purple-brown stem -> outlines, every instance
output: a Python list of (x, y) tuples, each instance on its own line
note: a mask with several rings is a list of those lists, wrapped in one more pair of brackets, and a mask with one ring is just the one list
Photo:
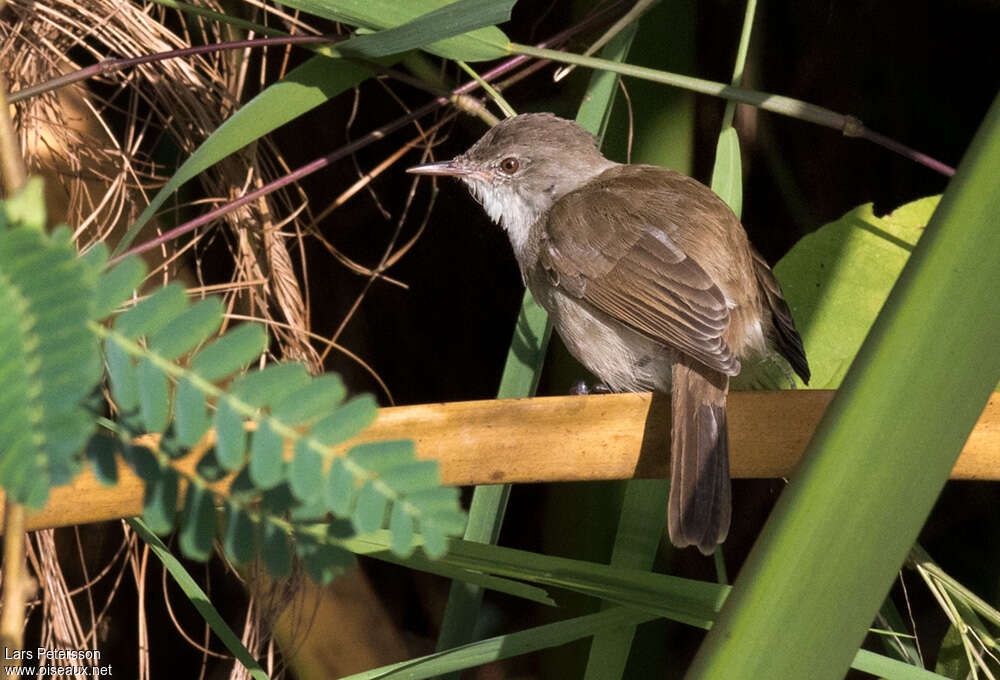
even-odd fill
[(344, 40), (348, 36), (288, 36), (261, 38), (201, 45), (135, 57), (105, 59), (96, 64), (11, 93), (8, 97), (8, 102), (12, 103), (77, 82), (101, 75), (105, 75), (138, 65), (220, 51), (258, 47), (311, 44), (321, 43), (328, 44)]

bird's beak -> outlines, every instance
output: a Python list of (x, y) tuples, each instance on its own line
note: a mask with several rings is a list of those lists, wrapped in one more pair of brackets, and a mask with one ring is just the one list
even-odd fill
[(408, 168), (406, 172), (414, 174), (460, 177), (472, 174), (472, 170), (459, 164), (455, 159), (451, 160), (417, 166)]

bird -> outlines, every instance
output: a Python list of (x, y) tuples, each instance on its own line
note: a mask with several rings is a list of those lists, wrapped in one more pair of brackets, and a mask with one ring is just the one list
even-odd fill
[(726, 405), (730, 381), (745, 364), (780, 355), (806, 384), (811, 376), (803, 344), (776, 277), (762, 256), (753, 248), (738, 217), (711, 189), (684, 174), (654, 165), (617, 163), (604, 157), (594, 136), (576, 123), (546, 112), (513, 116), (495, 125), (465, 152), (451, 159), (410, 168), (410, 173), (453, 177), (461, 180), (489, 217), (506, 231), (526, 287), (545, 310), (570, 353), (613, 392), (658, 392), (670, 395), (670, 491), (667, 510), (668, 538), (678, 547), (694, 546), (708, 556), (726, 539), (732, 519)]

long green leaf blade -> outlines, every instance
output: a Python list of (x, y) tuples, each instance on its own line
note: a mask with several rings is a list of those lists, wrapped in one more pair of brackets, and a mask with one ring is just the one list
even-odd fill
[(114, 254), (119, 255), (131, 245), (137, 235), (170, 196), (181, 186), (204, 170), (268, 133), (365, 80), (372, 74), (367, 68), (345, 61), (317, 55), (289, 72), (286, 77), (268, 87), (248, 102), (214, 131), (182, 165), (152, 199), (115, 248)]
[(132, 518), (127, 521), (163, 564), (164, 567), (225, 646), (250, 672), (251, 677), (255, 680), (269, 680), (267, 675), (211, 603), (210, 599), (183, 567), (178, 559), (172, 555), (166, 546), (141, 520)]
[(882, 601), (1000, 375), (1000, 353), (991, 350), (1000, 336), (1000, 296), (994, 295), (996, 272), (1000, 266), (1000, 231), (995, 227), (1000, 201), (995, 182), (1000, 169), (1000, 98), (996, 99), (925, 232), (821, 422), (793, 480), (786, 489), (740, 573), (727, 604), (696, 657), (687, 677), (696, 679), (744, 677), (842, 679)]
[[(425, 47), (443, 40), (508, 21), (515, 0), (458, 0), (422, 15), (400, 26), (380, 31), (374, 34), (356, 36), (335, 47), (342, 54), (371, 58), (399, 53), (420, 47)], [(499, 58), (506, 55), (505, 44), (497, 44), (495, 53), (485, 58)], [(472, 58), (480, 58), (479, 53), (471, 53)]]

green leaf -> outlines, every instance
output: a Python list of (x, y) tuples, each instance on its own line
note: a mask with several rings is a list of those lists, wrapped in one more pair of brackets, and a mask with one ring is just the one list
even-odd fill
[(973, 677), (971, 674), (972, 670), (966, 653), (961, 634), (955, 626), (950, 625), (943, 639), (939, 649), (935, 671), (945, 677), (955, 679)]
[(286, 394), (272, 398), (272, 416), (282, 423), (293, 425), (308, 422), (332, 412), (341, 403), (346, 393), (345, 387), (338, 375), (326, 374), (315, 378), (299, 388)]
[(156, 535), (140, 520), (134, 518), (126, 520), (163, 564), (165, 568), (189, 600), (230, 652), (248, 669), (253, 680), (269, 680), (267, 675), (213, 606), (209, 597), (195, 582), (177, 559)]
[(315, 424), (310, 431), (310, 436), (323, 444), (330, 446), (338, 444), (354, 437), (370, 425), (376, 418), (378, 409), (374, 397), (368, 394), (363, 394), (352, 399), (328, 416)]
[[(419, 38), (421, 32), (432, 31), (429, 35), (446, 35), (463, 27), (457, 25), (442, 33), (437, 33), (436, 23), (455, 20), (448, 15), (452, 11), (465, 12), (470, 10), (474, 13), (470, 25), (503, 22), (509, 14), (511, 2), (490, 3), (485, 0), (474, 2), (452, 3), (448, 0), (408, 0), (404, 2), (389, 0), (340, 0), (334, 5), (317, 0), (291, 0), (287, 5), (327, 19), (374, 30), (392, 28), (410, 21), (417, 25), (416, 35), (410, 38), (409, 29), (391, 36), (393, 41), (400, 39), (399, 48), (409, 49), (406, 45), (416, 46), (425, 42)], [(491, 26), (426, 46), (428, 51), (446, 58), (473, 61), (502, 58), (507, 55), (508, 38), (498, 29)], [(429, 20), (421, 15), (443, 7), (442, 13)], [(390, 43), (389, 48), (395, 51), (401, 51)], [(449, 4), (458, 5), (451, 10), (447, 9)]]
[(241, 107), (209, 136), (181, 166), (153, 198), (115, 248), (114, 255), (122, 254), (132, 243), (137, 235), (170, 196), (185, 183), (224, 158), (259, 139), (268, 133), (360, 83), (372, 75), (368, 69), (347, 61), (317, 55), (291, 71), (281, 80), (269, 86)]
[(381, 528), (387, 506), (387, 499), (378, 489), (373, 481), (368, 481), (363, 485), (358, 493), (355, 509), (352, 518), (356, 530), (360, 533), (372, 532)]
[(273, 516), (282, 515), (291, 510), (297, 506), (297, 502), (291, 491), (286, 481), (273, 488), (266, 490), (260, 495), (260, 507), (263, 512), (268, 513)]
[[(610, 563), (614, 567), (651, 571), (662, 537), (669, 491), (669, 480), (627, 480)], [(597, 636), (592, 640), (584, 680), (596, 680), (600, 678), (621, 678), (624, 674), (635, 632), (635, 627), (623, 627)]]
[(290, 573), (291, 561), (289, 549), (288, 536), (285, 531), (273, 522), (263, 522), (262, 545), (263, 559), (269, 573), (275, 578), (284, 578)]
[(49, 236), (32, 228), (17, 228), (20, 223), (0, 232), (0, 345), (0, 374), (3, 384), (0, 393), (0, 484), (12, 500), (37, 508), (45, 502), (50, 484), (64, 482), (79, 468), (80, 456), (94, 429), (94, 420), (81, 407), (81, 401), (96, 388), (101, 376), (101, 360), (97, 338), (86, 325), (91, 321), (98, 274), (92, 260), (79, 258), (64, 227)]
[(341, 517), (348, 517), (354, 505), (357, 490), (354, 477), (341, 458), (334, 458), (329, 470), (324, 491), (324, 498), (327, 508), (335, 514)]
[(186, 378), (179, 379), (176, 394), (174, 411), (177, 441), (181, 446), (189, 448), (194, 446), (198, 442), (208, 429), (209, 423), (206, 407), (205, 398), (201, 391)]
[(210, 297), (202, 300), (174, 319), (150, 338), (149, 345), (150, 349), (169, 361), (175, 359), (202, 342), (220, 327), (224, 311), (223, 303), (217, 297)]
[(294, 456), (289, 466), (289, 481), (292, 492), (297, 498), (305, 503), (309, 503), (318, 498), (323, 487), (323, 459), (321, 454), (310, 447), (306, 439), (301, 439), (296, 442), (294, 450)]
[(435, 523), (431, 522), (423, 521), (420, 528), (423, 541), (423, 549), (430, 559), (438, 559), (444, 556), (447, 552), (448, 547), (447, 538), (441, 527)]
[(214, 420), (217, 438), (216, 450), (220, 464), (228, 470), (235, 470), (242, 466), (246, 449), (246, 436), (243, 416), (233, 409), (228, 399), (220, 399), (217, 405), (217, 410)]
[(188, 485), (185, 497), (185, 505), (180, 530), (179, 542), (182, 553), (189, 558), (204, 562), (211, 556), (212, 544), (215, 532), (215, 518), (214, 497), (211, 491), (197, 483), (192, 482)]
[(192, 370), (206, 380), (213, 381), (223, 378), (245, 367), (260, 356), (267, 346), (268, 338), (261, 324), (248, 323), (235, 328), (210, 344), (195, 355), (191, 362)]
[(138, 406), (138, 380), (136, 368), (129, 354), (119, 345), (110, 339), (106, 345), (106, 350), (108, 362), (108, 370), (112, 388), (112, 393), (118, 407), (121, 411), (130, 412)]
[(404, 495), (409, 494), (426, 489), (438, 487), (441, 483), (438, 462), (433, 460), (420, 460), (396, 466), (391, 469), (383, 471), (380, 477), (383, 483), (394, 490), (397, 494)]
[(113, 486), (117, 484), (118, 478), (118, 473), (116, 457), (117, 445), (117, 440), (105, 435), (95, 434), (88, 440), (85, 455), (90, 464), (96, 479), (104, 486)]
[(46, 221), (46, 208), (44, 192), (44, 180), (38, 176), (31, 176), (20, 190), (13, 196), (4, 201), (4, 210), (8, 219), (12, 222), (20, 226), (40, 232), (45, 229)]
[(95, 307), (94, 319), (103, 319), (112, 313), (136, 291), (142, 282), (145, 274), (145, 265), (139, 257), (130, 257), (123, 260), (116, 266), (100, 278), (94, 303)]
[(150, 335), (155, 333), (188, 308), (184, 287), (177, 283), (172, 283), (159, 289), (147, 298), (141, 301), (134, 307), (120, 316), (115, 323), (115, 329), (126, 337), (133, 338), (143, 335)]
[(283, 438), (273, 430), (269, 420), (263, 420), (252, 437), (250, 459), (248, 468), (250, 478), (256, 486), (262, 489), (269, 489), (278, 484), (284, 477)]
[(409, 556), (413, 551), (416, 545), (413, 519), (405, 510), (402, 504), (396, 502), (391, 510), (389, 530), (392, 536), (391, 549), (394, 554), (404, 557)]
[(279, 400), (289, 393), (308, 383), (310, 377), (305, 367), (298, 363), (280, 363), (269, 365), (259, 371), (249, 373), (236, 381), (230, 391), (232, 395), (254, 407), (259, 407)]
[(244, 565), (253, 560), (256, 554), (257, 525), (246, 511), (230, 503), (228, 507), (228, 520), (223, 545), (226, 556), (236, 565)]
[(302, 560), (302, 564), (310, 578), (319, 585), (327, 585), (335, 578), (355, 566), (355, 559), (351, 553), (331, 544), (316, 540), (308, 534), (298, 534), (296, 542), (296, 550)]
[(1000, 376), (1000, 353), (991, 351), (1000, 335), (1000, 296), (995, 295), (996, 274), (1000, 266), (1000, 231), (996, 227), (996, 179), (1000, 170), (1000, 98), (996, 98), (911, 256), (816, 429), (789, 485), (785, 488), (735, 582), (724, 612), (706, 636), (687, 675), (692, 679), (740, 677), (842, 679), (882, 599), (898, 573)]
[(515, 633), (502, 635), (464, 645), (456, 648), (439, 651), (429, 655), (346, 676), (340, 680), (420, 680), (489, 663), (495, 661), (566, 644), (570, 642), (624, 626), (633, 626), (657, 618), (653, 615), (619, 607), (610, 610), (535, 627)]
[(363, 468), (380, 475), (400, 465), (404, 465), (414, 460), (415, 447), (412, 440), (390, 440), (386, 441), (368, 442), (351, 447), (346, 455)]
[(169, 412), (169, 404), (166, 375), (145, 356), (139, 360), (138, 371), (138, 386), (140, 413), (143, 422), (148, 432), (161, 432), (167, 427)]
[[(336, 46), (337, 52), (352, 56), (371, 58), (408, 51), (509, 20), (514, 0), (459, 0), (428, 12), (400, 26), (365, 35), (358, 35)], [(506, 57), (506, 40), (500, 40), (495, 45), (496, 51), (488, 56), (480, 56), (482, 47), (477, 45), (477, 50), (459, 58), (468, 62), (476, 58), (487, 59)], [(311, 0), (292, 0), (303, 2), (311, 2)], [(497, 39), (494, 33), (490, 38)]]
[(218, 481), (227, 476), (228, 472), (219, 464), (215, 449), (210, 449), (201, 456), (195, 467), (195, 472), (201, 479), (210, 484)]
[(148, 484), (155, 481), (160, 477), (161, 471), (160, 465), (155, 455), (147, 448), (141, 446), (125, 445), (122, 451), (122, 458), (129, 466), (132, 471), (142, 480)]
[(143, 506), (143, 518), (153, 531), (163, 534), (173, 531), (178, 501), (178, 474), (172, 466), (156, 467), (158, 473), (155, 478), (144, 477), (146, 481)]
[(870, 329), (939, 201), (939, 197), (929, 197), (907, 204), (880, 218), (874, 215), (872, 204), (865, 204), (800, 240), (774, 268), (803, 340), (812, 375), (809, 387), (817, 389), (837, 389)]
[(741, 216), (742, 206), (742, 168), (739, 138), (736, 129), (730, 126), (723, 130), (718, 139), (711, 186), (712, 190), (726, 202), (737, 216)]

